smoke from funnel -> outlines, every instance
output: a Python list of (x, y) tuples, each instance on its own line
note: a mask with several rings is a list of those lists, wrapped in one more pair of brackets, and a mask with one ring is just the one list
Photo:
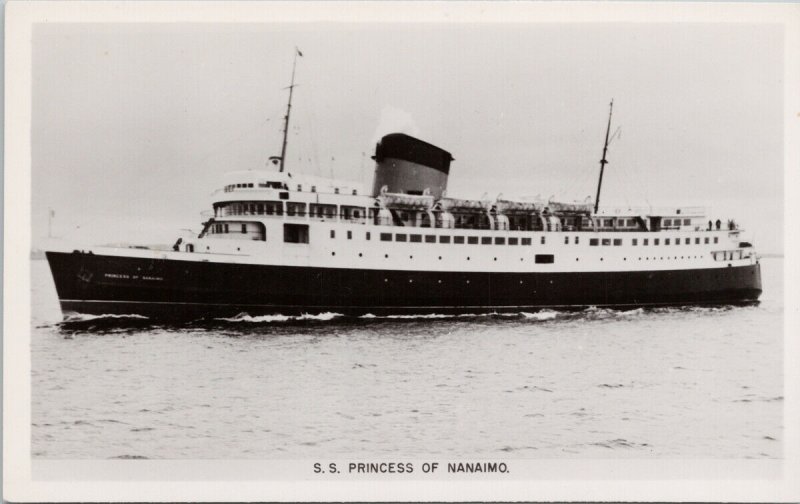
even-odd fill
[(379, 123), (371, 140), (371, 144), (374, 145), (379, 142), (384, 135), (391, 133), (404, 133), (411, 136), (418, 137), (421, 135), (420, 129), (415, 123), (411, 114), (399, 108), (389, 105), (382, 107)]

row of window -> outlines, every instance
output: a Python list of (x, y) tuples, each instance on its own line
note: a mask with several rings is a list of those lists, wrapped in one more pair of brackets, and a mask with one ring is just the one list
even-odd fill
[[(282, 182), (259, 182), (258, 185), (259, 188), (266, 188), (281, 189), (288, 190), (288, 186)], [(231, 184), (224, 186), (224, 192), (231, 192), (237, 189), (250, 188), (254, 188), (254, 183), (237, 183), (235, 184)]]
[(722, 261), (739, 260), (744, 257), (744, 251), (740, 250), (734, 250), (730, 251), (721, 251), (713, 252), (712, 255), (715, 261)]
[[(589, 241), (590, 246), (596, 246), (600, 245), (605, 246), (620, 246), (624, 243), (622, 239), (615, 239), (605, 238), (601, 239), (595, 238), (591, 238)], [(673, 242), (676, 246), (681, 244), (681, 238), (676, 238), (673, 239), (669, 238), (664, 238), (664, 245), (669, 245)], [(642, 246), (648, 246), (650, 241), (649, 237), (642, 239)], [(661, 238), (653, 238), (653, 245), (657, 246), (661, 244)], [(639, 238), (633, 238), (630, 245), (635, 246), (639, 245)], [(693, 240), (687, 236), (684, 240), (684, 245), (690, 245)], [(699, 237), (694, 237), (694, 244), (701, 244), (701, 238)], [(710, 244), (710, 237), (704, 237), (704, 244)], [(713, 243), (718, 244), (718, 237), (713, 237)], [(565, 243), (568, 243), (568, 237), (565, 237)], [(577, 244), (578, 237), (575, 237), (575, 243)]]
[(621, 218), (617, 219), (610, 218), (606, 218), (601, 220), (601, 226), (606, 228), (615, 227), (615, 219), (616, 221), (616, 227), (638, 227), (637, 219), (629, 218), (625, 219)]
[[(257, 186), (259, 188), (267, 188), (289, 190), (289, 188), (287, 184), (283, 182), (276, 182), (273, 181), (269, 182), (259, 182)], [(224, 192), (231, 192), (237, 189), (255, 188), (254, 183), (237, 183), (235, 184), (231, 184), (224, 186)], [(315, 185), (311, 185), (309, 191), (313, 193), (317, 191), (317, 187)], [(298, 192), (303, 192), (303, 186), (301, 183), (296, 186)], [(339, 187), (334, 187), (334, 194), (340, 194), (341, 192)], [(351, 190), (351, 195), (356, 195), (359, 193), (355, 188)]]
[[(380, 241), (387, 241), (422, 243), (436, 243), (447, 244), (451, 243), (458, 244), (507, 245), (532, 245), (532, 238), (528, 237), (519, 238), (515, 237), (488, 237), (439, 235), (437, 240), (437, 235), (429, 235), (398, 233), (380, 233)], [(622, 246), (623, 240), (619, 238), (615, 239), (607, 238), (592, 238), (588, 241), (590, 246), (596, 246), (600, 245), (607, 246)], [(681, 244), (681, 238), (674, 238), (674, 242), (669, 238), (664, 238), (664, 245), (669, 245), (673, 242), (676, 246)], [(637, 237), (631, 240), (631, 246), (638, 246), (640, 241)], [(643, 246), (647, 246), (651, 243), (649, 238), (645, 238), (641, 240)], [(661, 238), (653, 238), (653, 245), (657, 246), (661, 244)], [(573, 236), (573, 244), (580, 244), (580, 236)], [(336, 238), (336, 230), (330, 230), (330, 238)], [(541, 236), (539, 242), (546, 245), (546, 236)], [(691, 244), (691, 237), (683, 239), (686, 245)], [(710, 238), (704, 236), (704, 244), (710, 244)], [(347, 230), (347, 238), (352, 239), (352, 231)], [(701, 244), (701, 237), (696, 237), (694, 243)], [(371, 240), (371, 232), (366, 232), (366, 239)], [(564, 244), (570, 244), (569, 236), (566, 236)], [(713, 237), (713, 243), (718, 243), (718, 237)]]
[[(215, 223), (209, 229), (210, 234), (224, 234), (232, 232), (238, 232), (236, 225), (232, 225), (234, 230), (232, 231), (228, 223)], [(247, 225), (243, 222), (240, 226), (240, 233), (247, 233)]]
[(666, 226), (679, 227), (682, 225), (685, 226), (691, 226), (691, 219), (687, 218), (682, 219), (678, 218), (673, 219), (663, 219), (663, 226), (668, 227)]
[[(743, 256), (742, 251), (731, 251), (729, 252), (716, 252), (712, 253), (714, 259), (719, 261), (726, 260), (741, 259)], [(638, 257), (638, 261), (663, 260), (675, 260), (702, 259), (704, 255), (695, 255), (693, 256), (688, 256), (646, 257)], [(536, 263), (542, 263), (549, 264), (554, 263), (554, 255), (550, 254), (535, 254), (534, 259)], [(390, 254), (384, 254), (384, 259), (389, 259)], [(363, 258), (364, 254), (359, 252), (357, 257)], [(443, 260), (443, 256), (438, 256), (438, 260)], [(414, 256), (410, 254), (409, 259), (413, 260)], [(471, 257), (467, 255), (466, 260), (470, 261)], [(498, 262), (498, 257), (494, 257), (493, 260)], [(628, 257), (623, 257), (623, 261), (627, 261)], [(520, 261), (524, 261), (524, 257), (520, 257)], [(602, 256), (599, 261), (605, 261)], [(335, 250), (331, 255), (336, 256)], [(576, 257), (575, 262), (581, 259)]]
[[(395, 242), (426, 243), (435, 243), (448, 244), (452, 243), (456, 244), (509, 245), (532, 245), (532, 238), (502, 237), (491, 237), (461, 236), (439, 235), (437, 240), (437, 235), (428, 235), (397, 233), (380, 233), (380, 240), (386, 242), (397, 241)], [(546, 237), (544, 236), (540, 237), (540, 244), (546, 244)], [(347, 238), (352, 240), (352, 231), (347, 231)], [(371, 233), (367, 231), (366, 236), (367, 241), (371, 239)], [(331, 229), (331, 238), (335, 238), (335, 231)]]
[[(363, 207), (341, 206), (326, 204), (308, 204), (308, 214), (306, 214), (307, 203), (297, 202), (286, 202), (285, 212), (289, 216), (307, 216), (332, 219), (336, 217), (338, 212), (339, 217), (348, 220), (365, 218), (367, 214), (367, 209)], [(219, 216), (262, 215), (273, 215), (282, 216), (284, 212), (283, 201), (263, 201), (261, 202), (243, 202), (220, 204), (215, 209), (215, 213)]]

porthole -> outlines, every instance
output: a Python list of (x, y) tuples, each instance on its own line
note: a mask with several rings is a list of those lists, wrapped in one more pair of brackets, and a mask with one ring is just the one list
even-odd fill
[(467, 257), (467, 261), (471, 260), (470, 259), (470, 257)]
[(385, 254), (385, 258), (388, 258), (390, 256), (387, 254)]
[(240, 251), (241, 250), (240, 247), (237, 247), (237, 251)]
[(579, 261), (579, 258), (575, 258), (576, 262)]
[(385, 277), (384, 282), (388, 282), (388, 278), (386, 278)]
[(466, 280), (466, 283), (469, 284), (470, 282), (470, 280)]
[(413, 283), (413, 279), (409, 279), (409, 283)]
[(521, 279), (519, 283), (522, 284), (524, 283)]
[(438, 280), (438, 283), (441, 284), (442, 282), (442, 280)]
[(626, 256), (625, 258), (623, 258), (624, 261), (628, 261), (627, 260)]
[(602, 261), (605, 259), (601, 258), (599, 259)]
[(358, 254), (359, 257), (363, 257), (363, 254), (361, 253)]
[(332, 252), (331, 255), (334, 256), (335, 256), (335, 252)]
[(411, 255), (410, 254), (409, 259), (413, 259), (413, 255)]
[(497, 261), (497, 259), (495, 256), (494, 261)]
[(441, 260), (442, 260), (442, 256), (438, 256), (438, 259)]

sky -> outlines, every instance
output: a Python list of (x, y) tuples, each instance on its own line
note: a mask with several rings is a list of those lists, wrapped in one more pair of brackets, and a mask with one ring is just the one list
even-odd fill
[(711, 218), (736, 218), (752, 236), (759, 252), (783, 252), (783, 32), (774, 25), (678, 23), (426, 24), (132, 24), (39, 24), (34, 27), (32, 90), (32, 219), (34, 248), (47, 247), (49, 208), (55, 212), (50, 233), (58, 239), (89, 244), (118, 242), (171, 244), (185, 229), (200, 230), (201, 211), (210, 208), (209, 195), (227, 171), (265, 168), (269, 156), (280, 154), (282, 124), (295, 48), (300, 47), (286, 165), (289, 171), (355, 180), (371, 188), (375, 142), (384, 134), (403, 131), (452, 152), (449, 197), (539, 197), (581, 202), (595, 193), (610, 100), (615, 99), (612, 132), (617, 132), (610, 146), (600, 205), (697, 205), (711, 207)]

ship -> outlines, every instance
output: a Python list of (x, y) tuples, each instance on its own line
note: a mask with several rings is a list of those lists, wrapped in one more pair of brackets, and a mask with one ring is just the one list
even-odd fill
[(156, 318), (215, 318), (247, 315), (340, 313), (345, 315), (424, 314), (467, 314), (603, 307), (619, 309), (691, 305), (733, 305), (757, 303), (762, 290), (759, 256), (734, 220), (709, 220), (705, 207), (645, 207), (603, 208), (599, 207), (613, 108), (611, 101), (595, 201), (572, 203), (549, 200), (461, 199), (447, 195), (448, 178), (455, 159), (448, 150), (401, 132), (384, 135), (374, 148), (374, 180), (369, 190), (346, 182), (287, 171), (285, 161), (294, 77), (293, 67), (280, 156), (272, 157), (270, 169), (234, 171), (225, 175), (213, 191), (201, 233), (163, 249), (141, 246), (104, 246), (45, 251), (63, 314), (133, 314)]

